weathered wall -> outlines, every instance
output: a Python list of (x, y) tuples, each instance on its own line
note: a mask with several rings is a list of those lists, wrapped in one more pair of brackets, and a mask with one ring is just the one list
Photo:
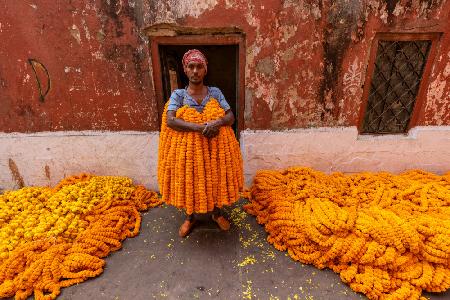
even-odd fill
[(247, 130), (241, 133), (241, 145), (244, 162), (244, 173), (247, 186), (251, 184), (251, 180), (258, 170), (265, 169), (280, 169), (292, 166), (307, 166), (327, 173), (336, 172), (351, 173), (369, 171), (375, 172), (380, 171), (399, 173), (412, 169), (418, 169), (439, 174), (450, 171), (450, 126), (419, 126), (410, 130), (407, 136), (393, 135), (377, 136), (379, 137), (359, 135), (356, 127), (327, 127), (283, 131)]
[(158, 130), (157, 114), (152, 81), (149, 74), (148, 50), (144, 41), (138, 33), (142, 14), (138, 4), (131, 1), (69, 1), (38, 0), (34, 1), (0, 1), (0, 90), (0, 132), (28, 132), (95, 129), (96, 130), (137, 130), (141, 131)]
[[(423, 125), (450, 125), (450, 0), (343, 0), (335, 1), (301, 0), (270, 1), (216, 0), (197, 1), (185, 0), (98, 0), (63, 1), (38, 0), (34, 1), (0, 1), (0, 189), (29, 185), (53, 184), (66, 175), (82, 172), (127, 175), (155, 190), (156, 180), (158, 115), (147, 38), (143, 33), (146, 27), (163, 23), (198, 28), (238, 27), (246, 34), (245, 99), (245, 130), (241, 135), (241, 147), (244, 155), (246, 180), (248, 184), (257, 169), (284, 167), (290, 165), (308, 165), (324, 171), (372, 171), (383, 170), (399, 172), (413, 167), (440, 173), (450, 170), (449, 126), (427, 127)], [(413, 128), (407, 137), (358, 138), (356, 127), (371, 43), (376, 32), (443, 32), (418, 120), (423, 127)]]
[(304, 128), (322, 126), (356, 126), (361, 100), (362, 88), (371, 42), (376, 32), (385, 31), (400, 32), (444, 32), (431, 75), (424, 105), (418, 121), (419, 125), (450, 125), (450, 20), (450, 0), (350, 0), (330, 1), (308, 0), (267, 1), (217, 0), (198, 1), (178, 0), (137, 0), (53, 1), (37, 0), (33, 1), (3, 1), (0, 5), (0, 88), (0, 132), (29, 132), (71, 130), (130, 130), (145, 131), (158, 130), (156, 106), (146, 37), (142, 35), (142, 29), (152, 25), (164, 23), (201, 28), (237, 26), (245, 32), (247, 52), (246, 60), (245, 127), (252, 129), (269, 129)]
[(450, 1), (373, 0), (365, 1), (356, 0), (328, 1), (311, 0), (255, 1), (228, 0), (224, 1), (180, 1), (160, 0), (146, 7), (144, 18), (146, 25), (164, 22), (196, 27), (212, 27), (237, 26), (245, 31), (247, 42), (245, 120), (245, 128), (260, 129), (279, 129), (324, 126), (347, 126), (356, 125), (361, 104), (362, 89), (371, 43), (376, 32), (444, 32), (431, 76), (426, 101), (418, 121), (422, 125), (437, 125), (450, 124), (450, 88), (449, 84), (450, 56), (449, 17)]
[[(376, 137), (370, 136), (359, 136), (356, 127), (326, 127), (281, 131), (259, 130), (246, 130), (241, 133), (240, 143), (244, 162), (245, 184), (249, 186), (256, 172), (262, 169), (277, 169), (292, 166), (307, 166), (327, 173), (337, 171), (349, 173), (367, 171), (385, 171), (398, 173), (411, 169), (419, 169), (440, 174), (450, 171), (450, 126), (420, 126), (412, 129), (407, 136), (392, 135)], [(18, 188), (24, 185), (53, 186), (66, 176), (83, 172), (101, 175), (117, 175), (130, 177), (138, 184), (143, 184), (154, 190), (158, 190), (157, 177), (157, 150), (159, 138), (158, 132), (125, 132), (72, 131), (68, 132), (12, 133), (0, 134), (0, 190)]]
[(159, 139), (159, 132), (141, 132), (131, 131), (109, 132), (87, 131), (67, 131), (65, 132), (11, 133), (0, 133), (0, 184), (0, 190), (18, 188), (23, 186), (36, 185), (43, 186), (47, 185), (52, 186), (56, 185), (61, 179), (74, 174), (87, 173), (101, 175), (108, 175), (127, 176), (133, 179), (136, 184), (143, 184), (154, 190), (158, 190), (157, 181), (157, 151)]

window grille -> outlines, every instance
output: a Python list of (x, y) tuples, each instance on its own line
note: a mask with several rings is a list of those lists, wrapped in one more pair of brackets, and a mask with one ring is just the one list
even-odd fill
[(431, 46), (431, 40), (401, 41), (379, 40), (370, 90), (361, 133), (372, 133), (376, 134), (391, 133), (404, 133), (407, 131), (409, 122), (411, 118), (423, 73)]

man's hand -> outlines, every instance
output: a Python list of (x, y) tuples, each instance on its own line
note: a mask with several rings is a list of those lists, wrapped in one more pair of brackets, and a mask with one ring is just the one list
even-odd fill
[(200, 124), (188, 122), (178, 118), (176, 118), (175, 111), (167, 111), (167, 126), (172, 129), (179, 131), (185, 132), (190, 131), (199, 132), (203, 132), (205, 128), (205, 124)]
[(175, 111), (167, 111), (167, 126), (175, 130), (184, 132), (188, 131), (201, 132), (205, 137), (210, 138), (217, 136), (219, 132), (221, 126), (231, 126), (234, 121), (234, 116), (231, 110), (226, 111), (225, 116), (221, 118), (204, 124), (200, 124), (188, 122), (185, 121), (176, 117)]
[(214, 120), (216, 121), (211, 121), (205, 124), (205, 127), (203, 131), (202, 130), (202, 134), (208, 138), (211, 138), (217, 136), (222, 125), (222, 124), (221, 120)]

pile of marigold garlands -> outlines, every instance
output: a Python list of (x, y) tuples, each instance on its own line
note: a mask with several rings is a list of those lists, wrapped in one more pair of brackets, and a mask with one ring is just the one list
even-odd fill
[(423, 290), (431, 292), (442, 292), (450, 288), (450, 173), (440, 176), (416, 170), (406, 172), (397, 176), (387, 173), (361, 173), (350, 175), (339, 173), (328, 175), (306, 168), (295, 167), (280, 171), (258, 171), (251, 189), (251, 203), (245, 207), (248, 212), (256, 216), (259, 223), (264, 225), (269, 235), (267, 240), (281, 251), (287, 250), (290, 256), (295, 260), (314, 265), (321, 269), (327, 267), (339, 273), (342, 280), (350, 285), (353, 290), (365, 294), (371, 299), (419, 299)]
[(13, 296), (17, 299), (25, 299), (33, 293), (36, 299), (55, 299), (61, 288), (77, 284), (102, 273), (105, 262), (102, 258), (121, 247), (121, 241), (128, 237), (134, 237), (139, 231), (141, 219), (139, 212), (160, 204), (156, 193), (147, 190), (142, 186), (133, 186), (130, 178), (109, 176), (95, 176), (84, 174), (63, 179), (55, 188), (41, 187), (27, 187), (14, 191), (8, 191), (0, 196), (0, 298)]
[[(213, 210), (215, 206), (220, 207), (231, 204), (239, 198), (239, 193), (243, 187), (243, 179), (242, 160), (239, 145), (230, 126), (221, 126), (218, 136), (208, 139), (198, 132), (181, 132), (168, 128), (166, 119), (167, 109), (167, 104), (163, 114), (160, 136), (158, 166), (158, 176), (159, 188), (163, 201), (176, 207), (185, 209), (187, 214), (198, 213), (205, 213)], [(208, 102), (201, 113), (194, 109), (187, 106), (179, 108), (176, 112), (176, 117), (188, 122), (200, 124), (223, 117), (226, 114), (215, 99)]]

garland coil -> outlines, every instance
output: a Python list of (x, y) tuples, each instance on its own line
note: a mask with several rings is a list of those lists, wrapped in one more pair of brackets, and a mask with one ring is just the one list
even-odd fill
[(370, 299), (420, 299), (423, 290), (430, 292), (445, 292), (450, 286), (450, 173), (440, 176), (418, 170), (412, 170), (396, 176), (388, 173), (362, 173), (350, 175), (335, 173), (328, 175), (308, 168), (294, 167), (279, 171), (259, 171), (256, 175), (251, 189), (250, 204), (244, 206), (247, 212), (256, 216), (259, 223), (264, 225), (268, 235), (267, 240), (281, 251), (287, 251), (294, 260), (313, 265), (321, 269), (327, 267), (340, 274), (341, 279), (348, 284), (354, 291), (363, 293)]
[(101, 274), (105, 263), (102, 258), (121, 247), (121, 240), (138, 235), (141, 219), (139, 212), (161, 204), (156, 193), (147, 190), (142, 186), (134, 186), (128, 177), (98, 176), (83, 174), (64, 179), (53, 189), (45, 187), (26, 187), (16, 191), (8, 191), (0, 196), (0, 298), (15, 296), (15, 299), (25, 299), (34, 293), (35, 299), (54, 299), (59, 295), (61, 288), (77, 284)]

